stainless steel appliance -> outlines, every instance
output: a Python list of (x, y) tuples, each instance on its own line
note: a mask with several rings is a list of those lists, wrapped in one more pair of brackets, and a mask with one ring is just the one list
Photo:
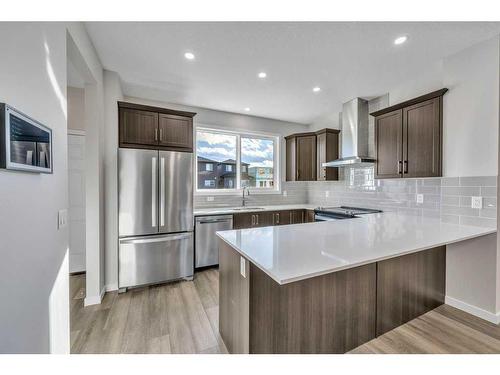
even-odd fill
[(356, 218), (360, 215), (378, 213), (382, 212), (382, 210), (355, 207), (343, 206), (338, 207), (319, 207), (314, 210), (315, 214), (315, 221), (328, 221), (348, 219)]
[(342, 110), (341, 141), (342, 146), (341, 151), (341, 158), (323, 164), (322, 167), (341, 167), (353, 165), (364, 166), (374, 165), (375, 159), (368, 155), (369, 147), (369, 125), (368, 102), (360, 98), (356, 98), (343, 104)]
[(194, 272), (193, 233), (193, 154), (184, 152), (128, 149), (119, 149), (119, 267), (119, 287), (122, 292), (130, 287), (192, 277)]
[(215, 265), (219, 264), (218, 238), (217, 240), (216, 231), (230, 230), (233, 228), (233, 215), (219, 215), (217, 216), (207, 216), (197, 217), (195, 223), (195, 267), (197, 268)]

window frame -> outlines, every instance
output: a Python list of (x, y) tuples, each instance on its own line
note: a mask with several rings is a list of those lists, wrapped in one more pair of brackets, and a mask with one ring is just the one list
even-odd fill
[[(205, 126), (196, 126), (194, 130), (194, 152), (195, 166), (194, 171), (195, 195), (237, 195), (242, 194), (241, 181), (241, 138), (250, 138), (265, 139), (273, 141), (274, 150), (273, 151), (273, 175), (274, 187), (257, 188), (253, 187), (248, 188), (251, 194), (281, 194), (281, 145), (282, 139), (281, 135), (263, 132), (241, 131), (235, 131), (223, 129), (215, 127)], [(198, 131), (235, 136), (236, 138), (236, 185), (234, 188), (214, 189), (198, 189), (197, 137)], [(247, 167), (247, 174), (249, 168)]]

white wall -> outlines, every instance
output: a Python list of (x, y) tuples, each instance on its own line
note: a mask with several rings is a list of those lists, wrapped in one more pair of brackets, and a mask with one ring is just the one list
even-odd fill
[(489, 40), (471, 47), (445, 59), (443, 66), (443, 86), (451, 89), (444, 97), (444, 117), (443, 171), (445, 176), (474, 176), (497, 175), (498, 171), (498, 156), (499, 99), (499, 37)]
[[(67, 262), (63, 263), (68, 247), (68, 228), (57, 230), (57, 211), (68, 206), (67, 177), (66, 72), (66, 30), (63, 23), (0, 23), (0, 40), (2, 47), (2, 57), (0, 61), (0, 102), (6, 102), (38, 120), (53, 130), (53, 174), (35, 174), (0, 170), (0, 253), (2, 257), (0, 264), (0, 353), (48, 353), (50, 349), (50, 331), (69, 341), (68, 322), (64, 320), (65, 310), (69, 309), (69, 296), (60, 290), (57, 274), (67, 275)], [(49, 300), (53, 289), (59, 301), (57, 311), (50, 312), (63, 318), (50, 327), (49, 322)], [(62, 348), (64, 344), (52, 342), (52, 347)], [(59, 272), (62, 265), (66, 268)]]
[(85, 130), (84, 114), (85, 106), (85, 93), (84, 89), (67, 86), (67, 103), (68, 111), (67, 113), (68, 117), (67, 121), (68, 129), (81, 131)]
[(490, 235), (481, 237), (474, 239), (453, 244), (447, 246), (446, 260), (447, 264), (446, 271), (446, 303), (481, 317), (482, 318), (496, 323), (500, 323), (500, 314), (497, 309), (497, 234)]
[(123, 100), (123, 95), (119, 77), (115, 72), (104, 71), (104, 93), (105, 115), (105, 222), (106, 231), (105, 238), (105, 278), (106, 290), (116, 290), (118, 287), (118, 201), (117, 197), (118, 185), (117, 157), (118, 141), (118, 109), (117, 102)]

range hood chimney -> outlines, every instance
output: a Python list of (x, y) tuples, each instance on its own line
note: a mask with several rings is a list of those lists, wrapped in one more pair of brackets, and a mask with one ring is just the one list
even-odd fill
[(350, 101), (342, 105), (342, 117), (341, 140), (342, 138), (341, 158), (336, 160), (323, 163), (322, 167), (331, 167), (360, 166), (366, 166), (373, 165), (376, 159), (368, 156), (368, 101), (360, 98), (355, 98)]

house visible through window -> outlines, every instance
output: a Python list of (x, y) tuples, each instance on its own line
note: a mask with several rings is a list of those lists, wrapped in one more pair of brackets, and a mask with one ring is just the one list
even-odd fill
[(197, 161), (196, 174), (198, 191), (213, 189), (230, 192), (245, 187), (258, 190), (279, 190), (278, 175), (274, 172), (279, 164), (277, 149), (279, 138), (274, 136), (228, 132), (211, 129), (198, 129), (196, 133), (196, 147)]

